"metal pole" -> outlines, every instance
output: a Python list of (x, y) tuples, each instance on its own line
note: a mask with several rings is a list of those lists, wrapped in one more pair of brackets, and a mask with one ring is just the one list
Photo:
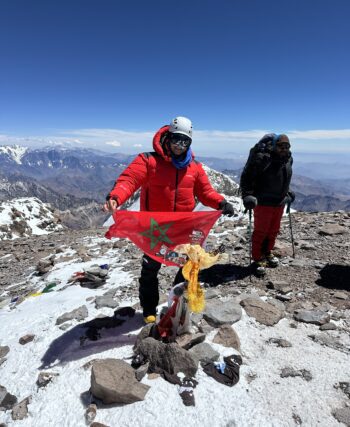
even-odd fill
[(288, 203), (287, 207), (287, 211), (289, 219), (289, 224), (291, 239), (292, 246), (293, 258), (295, 258), (295, 252), (294, 239), (293, 234), (292, 221), (290, 209), (291, 205), (291, 203)]
[(253, 210), (249, 209), (249, 265), (251, 265), (252, 255), (252, 211)]
[[(250, 271), (249, 276), (251, 282), (251, 269), (252, 251), (252, 211), (253, 210), (249, 209), (249, 226), (248, 224), (249, 232), (249, 267)], [(244, 212), (244, 215), (247, 211), (247, 208)]]

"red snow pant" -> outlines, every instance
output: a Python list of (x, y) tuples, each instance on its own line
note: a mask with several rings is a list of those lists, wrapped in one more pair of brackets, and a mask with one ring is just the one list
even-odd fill
[(252, 257), (254, 261), (258, 261), (270, 253), (274, 246), (280, 227), (281, 218), (284, 210), (284, 206), (263, 206), (259, 205), (254, 208), (254, 229), (252, 237)]

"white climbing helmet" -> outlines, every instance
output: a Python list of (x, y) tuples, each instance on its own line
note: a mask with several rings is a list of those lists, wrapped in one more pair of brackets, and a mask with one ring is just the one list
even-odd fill
[(185, 135), (192, 139), (192, 133), (193, 129), (191, 120), (187, 119), (189, 118), (179, 116), (179, 117), (174, 118), (170, 124), (169, 132), (174, 133), (184, 134)]

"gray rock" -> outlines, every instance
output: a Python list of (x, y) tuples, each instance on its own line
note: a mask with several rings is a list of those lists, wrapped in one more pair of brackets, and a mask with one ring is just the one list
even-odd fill
[(346, 425), (346, 426), (350, 426), (350, 407), (345, 407), (343, 408), (339, 408), (332, 411), (332, 414), (337, 421)]
[(41, 259), (38, 263), (36, 267), (37, 272), (42, 275), (46, 273), (51, 269), (54, 264), (54, 256), (49, 257), (51, 258), (45, 259)]
[(240, 306), (232, 301), (223, 301), (214, 299), (216, 300), (208, 300), (205, 310), (203, 314), (204, 319), (212, 326), (217, 327), (224, 324), (231, 324), (236, 322), (240, 320), (242, 315), (242, 310)]
[(315, 267), (316, 260), (305, 258), (295, 258), (297, 259), (293, 259), (290, 263), (290, 266), (297, 267)]
[(328, 236), (332, 236), (340, 234), (344, 234), (348, 233), (348, 229), (345, 227), (341, 226), (337, 224), (328, 224), (319, 229), (318, 233), (321, 235)]
[(291, 244), (282, 242), (278, 240), (277, 240), (275, 244), (274, 251), (273, 251), (276, 256), (281, 257), (292, 256), (293, 252)]
[(286, 294), (292, 291), (293, 291), (293, 287), (288, 283), (284, 281), (269, 281), (268, 287), (270, 287), (275, 290), (282, 294)]
[(292, 300), (293, 298), (293, 297), (288, 295), (282, 294), (277, 294), (276, 297), (276, 299), (281, 301), (282, 302), (288, 302)]
[(220, 354), (212, 348), (209, 344), (204, 342), (197, 345), (193, 347), (188, 352), (200, 362), (208, 363), (209, 362), (213, 362), (219, 359)]
[(234, 297), (234, 299), (233, 299), (235, 303), (239, 304), (245, 299), (249, 298), (253, 298), (259, 301), (261, 300), (260, 296), (259, 295), (256, 291), (254, 291), (250, 293), (244, 292), (239, 295)]
[(85, 414), (85, 418), (88, 425), (89, 424), (95, 419), (97, 412), (97, 408), (96, 404), (92, 404), (94, 403), (90, 404), (86, 410)]
[(121, 403), (126, 404), (144, 400), (146, 394), (150, 387), (141, 383), (136, 380), (134, 371), (132, 367), (124, 361), (116, 359), (104, 359), (96, 361), (92, 366), (91, 375), (91, 393), (96, 397), (102, 400), (104, 404)]
[(300, 242), (300, 249), (305, 250), (316, 250), (316, 247), (308, 242)]
[(298, 414), (294, 413), (293, 412), (292, 417), (296, 425), (302, 425), (302, 421), (301, 417)]
[(348, 294), (344, 292), (335, 292), (333, 296), (335, 296), (333, 297), (339, 299), (343, 300), (347, 300), (348, 298)]
[(92, 422), (94, 423), (90, 424), (90, 427), (110, 427), (106, 425), (99, 422)]
[(182, 348), (186, 350), (187, 350), (196, 345), (204, 341), (206, 337), (207, 336), (203, 333), (197, 333), (195, 334), (187, 333), (176, 337), (175, 342)]
[(240, 351), (240, 340), (236, 332), (232, 327), (231, 325), (222, 325), (215, 336), (214, 337), (213, 342), (217, 344), (223, 345), (225, 347), (231, 347), (237, 350), (238, 351)]
[[(272, 305), (276, 307), (283, 312), (285, 311), (285, 305), (283, 301), (286, 296), (284, 295), (276, 295), (276, 298), (270, 298), (267, 302)], [(279, 296), (283, 298), (278, 298)]]
[(176, 343), (165, 344), (149, 337), (139, 342), (139, 343), (135, 353), (141, 353), (150, 363), (150, 371), (157, 367), (163, 369), (172, 374), (177, 374), (178, 372), (182, 372), (191, 377), (195, 375), (198, 367), (198, 361), (187, 351), (183, 349)]
[(312, 375), (310, 372), (310, 371), (304, 369), (298, 370), (294, 370), (296, 369), (289, 367), (287, 367), (282, 369), (280, 374), (281, 378), (290, 377), (296, 377), (300, 376), (301, 377), (307, 381), (311, 381), (312, 379)]
[(147, 374), (149, 367), (149, 362), (146, 362), (146, 363), (142, 365), (138, 368), (135, 371), (135, 376), (138, 381), (141, 381), (146, 374)]
[(214, 330), (215, 328), (209, 324), (203, 317), (198, 326), (199, 331), (202, 333), (207, 334)]
[(56, 325), (59, 325), (67, 321), (76, 319), (75, 320), (79, 321), (83, 320), (88, 317), (88, 311), (87, 307), (84, 305), (80, 307), (64, 314), (57, 318), (56, 323)]
[(22, 345), (24, 345), (34, 340), (35, 336), (34, 334), (27, 334), (23, 336), (19, 339), (19, 343)]
[(116, 308), (119, 304), (117, 301), (110, 297), (106, 296), (97, 296), (95, 302), (95, 306), (98, 310), (99, 309), (103, 307)]
[(248, 298), (241, 301), (241, 305), (242, 305), (249, 316), (255, 318), (258, 322), (263, 324), (267, 326), (272, 326), (279, 322), (284, 316), (283, 312), (278, 308), (271, 304), (255, 298)]
[(53, 379), (53, 378), (58, 376), (59, 375), (58, 373), (48, 372), (40, 372), (37, 379), (36, 384), (39, 388), (42, 388), (49, 384)]
[(136, 352), (136, 350), (141, 342), (143, 340), (151, 336), (152, 336), (152, 330), (154, 326), (153, 324), (146, 324), (141, 330), (137, 337), (133, 348), (134, 352)]
[(317, 325), (321, 325), (329, 322), (330, 318), (329, 314), (323, 311), (317, 310), (297, 310), (297, 311), (294, 315), (294, 319), (298, 321)]
[(321, 325), (319, 329), (323, 331), (328, 330), (336, 330), (337, 328), (337, 327), (334, 323), (330, 322), (326, 323), (322, 325)]
[(0, 358), (3, 358), (4, 357), (9, 353), (10, 349), (8, 346), (0, 346)]
[(12, 408), (17, 402), (17, 397), (15, 396), (10, 393), (8, 393), (6, 388), (0, 385), (0, 410), (5, 410), (12, 409)]
[(28, 415), (28, 405), (31, 401), (32, 397), (30, 396), (20, 402), (16, 404), (13, 406), (11, 416), (13, 420), (21, 420), (27, 417)]
[(336, 338), (329, 335), (325, 332), (325, 333), (309, 335), (309, 339), (310, 338), (321, 345), (326, 346), (345, 353), (350, 353), (350, 348), (345, 346), (341, 341)]
[(216, 289), (210, 288), (205, 291), (205, 299), (207, 300), (211, 299), (216, 298), (219, 296), (219, 292)]
[(203, 318), (203, 317), (202, 313), (191, 313), (191, 318), (190, 316), (191, 323), (197, 327), (198, 327), (199, 324)]
[(65, 331), (69, 329), (72, 325), (71, 323), (66, 322), (62, 324), (59, 327), (59, 329)]
[(275, 344), (279, 347), (285, 348), (292, 347), (292, 344), (288, 341), (284, 339), (278, 338), (271, 338), (266, 342), (270, 343)]
[(350, 382), (340, 382), (336, 384), (335, 383), (334, 388), (339, 389), (340, 389), (346, 394), (349, 399), (350, 397)]

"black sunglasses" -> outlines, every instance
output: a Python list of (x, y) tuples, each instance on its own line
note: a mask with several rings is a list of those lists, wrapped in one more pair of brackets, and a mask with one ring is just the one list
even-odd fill
[(181, 134), (171, 134), (169, 139), (170, 143), (170, 144), (185, 148), (187, 148), (191, 145), (192, 139), (185, 135)]

